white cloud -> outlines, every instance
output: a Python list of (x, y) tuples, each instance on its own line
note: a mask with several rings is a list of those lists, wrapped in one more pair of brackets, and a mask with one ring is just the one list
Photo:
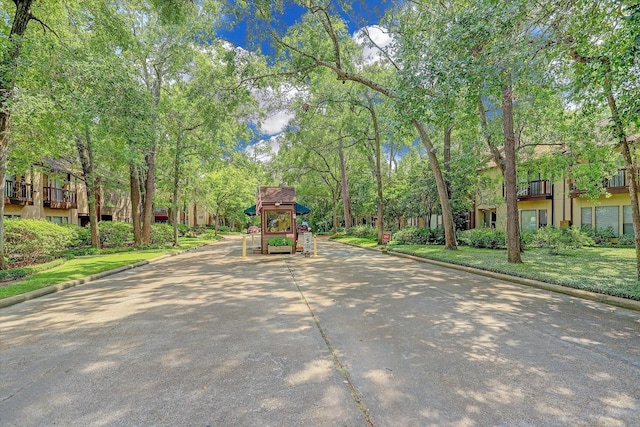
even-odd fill
[(276, 112), (276, 113), (267, 118), (261, 123), (260, 130), (266, 135), (274, 135), (279, 133), (283, 131), (287, 127), (289, 123), (295, 116), (292, 112), (285, 110)]
[(261, 140), (252, 145), (248, 146), (245, 151), (248, 156), (256, 161), (265, 162), (271, 161), (278, 153), (280, 145), (280, 140), (285, 136), (282, 134), (272, 136), (271, 138)]
[(265, 112), (265, 119), (259, 121), (259, 128), (267, 136), (275, 135), (283, 131), (288, 125), (291, 120), (295, 117), (295, 113), (291, 109), (291, 104), (296, 98), (300, 94), (300, 90), (295, 87), (285, 85), (276, 89), (270, 88), (252, 91), (254, 97), (258, 102), (262, 111)]
[(353, 36), (354, 40), (363, 47), (363, 59), (365, 66), (382, 60), (384, 56), (380, 50), (389, 50), (392, 46), (393, 38), (386, 29), (377, 25), (372, 25), (358, 30)]

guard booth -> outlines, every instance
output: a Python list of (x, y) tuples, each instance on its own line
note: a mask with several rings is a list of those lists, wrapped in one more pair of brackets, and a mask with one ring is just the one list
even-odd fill
[(287, 237), (293, 239), (293, 248), (296, 248), (296, 204), (295, 191), (294, 187), (260, 187), (257, 197), (256, 214), (260, 216), (261, 220), (261, 254), (267, 254), (267, 242), (270, 238), (277, 237)]

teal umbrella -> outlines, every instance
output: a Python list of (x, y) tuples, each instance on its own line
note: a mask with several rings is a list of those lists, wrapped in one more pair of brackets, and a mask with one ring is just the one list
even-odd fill
[[(310, 209), (303, 205), (298, 203), (296, 203), (296, 214), (298, 215), (302, 215), (310, 213)], [(256, 215), (256, 205), (254, 205), (244, 210), (245, 215), (254, 216)]]

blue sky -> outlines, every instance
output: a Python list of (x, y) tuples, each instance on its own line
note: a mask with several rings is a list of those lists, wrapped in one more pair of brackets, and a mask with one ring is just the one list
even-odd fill
[[(392, 0), (355, 0), (351, 2), (352, 11), (342, 14), (343, 19), (347, 22), (351, 35), (364, 26), (378, 24), (383, 13), (386, 9), (392, 5)], [(237, 46), (245, 48), (250, 48), (247, 39), (247, 27), (246, 22), (239, 22), (231, 29), (218, 30), (218, 35), (222, 38)], [(283, 28), (287, 27), (299, 21), (301, 16), (306, 10), (298, 5), (289, 4), (285, 9), (284, 14), (278, 19)], [(269, 52), (269, 47), (264, 43), (261, 45), (263, 52)]]

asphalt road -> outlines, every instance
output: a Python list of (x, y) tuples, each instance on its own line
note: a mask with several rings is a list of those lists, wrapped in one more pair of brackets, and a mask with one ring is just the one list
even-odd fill
[(299, 255), (251, 255), (242, 259), (240, 241), (236, 238), (0, 310), (0, 426), (569, 426), (640, 426), (640, 313), (476, 275), (324, 241), (319, 242), (317, 258)]

